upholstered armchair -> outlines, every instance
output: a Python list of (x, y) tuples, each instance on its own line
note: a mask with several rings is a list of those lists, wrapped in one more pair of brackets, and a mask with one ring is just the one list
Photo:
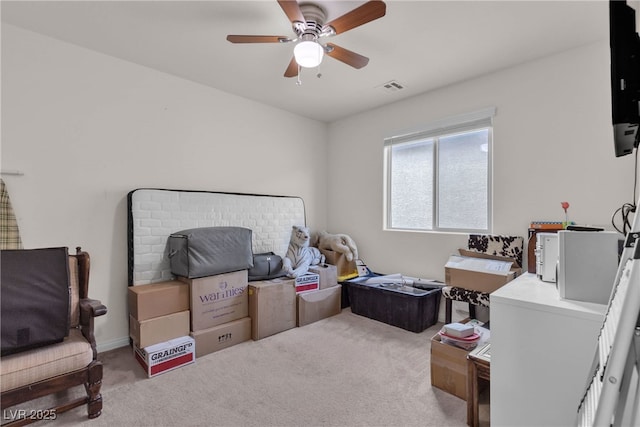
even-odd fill
[[(69, 280), (70, 284), (69, 321), (70, 329), (67, 337), (61, 342), (33, 348), (4, 356), (0, 359), (1, 383), (1, 403), (4, 421), (11, 420), (2, 426), (27, 424), (43, 419), (53, 419), (60, 413), (82, 405), (87, 405), (88, 418), (98, 417), (102, 410), (102, 398), (100, 393), (103, 371), (102, 362), (98, 360), (94, 332), (94, 318), (106, 314), (107, 310), (101, 303), (88, 297), (88, 288), (90, 264), (89, 254), (78, 247), (75, 255), (68, 255)], [(24, 403), (53, 394), (54, 406), (38, 409)], [(59, 393), (74, 387), (83, 388), (82, 396), (78, 398), (77, 393)], [(59, 402), (62, 395), (74, 396), (72, 401)], [(40, 403), (50, 399), (44, 399), (34, 403)]]
[[(512, 258), (522, 267), (524, 239), (520, 236), (511, 236), (471, 234), (468, 239), (468, 249), (478, 252)], [(453, 301), (460, 301), (468, 304), (470, 318), (476, 318), (476, 306), (482, 306), (489, 307), (489, 294), (482, 292), (451, 286), (445, 286), (442, 290), (442, 295), (445, 300), (445, 323), (451, 323), (452, 319), (452, 311)]]

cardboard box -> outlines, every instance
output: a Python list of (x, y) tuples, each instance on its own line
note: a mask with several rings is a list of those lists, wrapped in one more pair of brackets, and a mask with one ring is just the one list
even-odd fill
[(265, 281), (257, 281), (249, 283), (249, 314), (251, 318), (251, 335), (253, 340), (259, 340), (268, 336), (296, 327), (297, 307), (295, 284), (294, 279), (286, 279), (282, 278)]
[(297, 295), (297, 326), (304, 326), (317, 321), (341, 313), (341, 300), (342, 288), (340, 284), (331, 288), (317, 290), (315, 291), (302, 293)]
[(143, 348), (138, 347), (134, 345), (134, 354), (136, 359), (147, 373), (148, 377), (152, 377), (178, 368), (195, 362), (195, 352), (196, 344), (192, 337), (186, 336), (178, 338)]
[(296, 293), (319, 290), (320, 286), (320, 275), (311, 273), (306, 273), (306, 274), (299, 276), (295, 278), (295, 285)]
[(344, 254), (329, 250), (324, 249), (320, 249), (321, 253), (325, 256), (327, 264), (335, 265), (337, 269), (337, 280), (341, 282), (349, 279), (358, 276), (358, 271), (355, 260), (349, 261), (348, 262)]
[(189, 334), (189, 326), (190, 310), (184, 311), (141, 321), (130, 315), (129, 320), (130, 336), (136, 345), (141, 348), (144, 348)]
[(251, 339), (251, 317), (247, 317), (229, 322), (207, 329), (191, 332), (190, 336), (194, 338), (196, 345), (196, 357), (200, 357), (223, 349)]
[(309, 272), (314, 273), (319, 275), (319, 289), (326, 289), (334, 287), (338, 285), (337, 276), (337, 268), (335, 265), (327, 264), (321, 265), (314, 265), (309, 268)]
[(191, 332), (206, 329), (248, 316), (248, 297), (247, 293), (248, 279), (247, 269), (234, 272), (192, 279), (179, 276), (179, 280), (189, 284), (191, 296)]
[(445, 266), (445, 281), (446, 285), (487, 293), (493, 292), (518, 276), (522, 270), (515, 260), (511, 258), (497, 256), (460, 249), (460, 255), (452, 255), (449, 259)]
[(128, 289), (128, 297), (129, 313), (135, 318), (140, 321), (183, 311), (190, 309), (189, 287), (188, 284), (178, 281), (167, 281), (143, 285), (130, 286)]
[(461, 348), (448, 344), (442, 343), (440, 335), (436, 334), (431, 340), (430, 372), (432, 385), (446, 392), (454, 395), (464, 400), (467, 398), (467, 356), (469, 352)]

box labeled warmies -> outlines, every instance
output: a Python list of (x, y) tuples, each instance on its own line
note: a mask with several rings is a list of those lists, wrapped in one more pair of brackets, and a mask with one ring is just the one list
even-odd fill
[(296, 327), (296, 323), (297, 309), (295, 283), (294, 279), (279, 279), (252, 282), (249, 286), (249, 314), (251, 318), (251, 335), (253, 340), (259, 340), (268, 336)]
[(341, 298), (342, 290), (340, 284), (331, 288), (317, 290), (309, 292), (305, 292), (297, 295), (297, 308), (298, 306), (297, 323), (298, 326), (304, 326), (322, 319), (333, 316), (341, 312)]
[(129, 313), (135, 318), (140, 321), (146, 320), (152, 318), (188, 310), (190, 309), (189, 285), (185, 283), (175, 280), (142, 285), (130, 286), (128, 289), (128, 297)]
[(193, 279), (179, 277), (178, 279), (190, 284), (191, 302), (191, 331), (197, 331), (209, 328), (248, 316), (248, 297), (247, 293), (248, 279), (247, 269), (239, 271)]
[(251, 320), (249, 316), (244, 318), (229, 322), (210, 328), (198, 331), (191, 332), (190, 334), (194, 339), (196, 343), (196, 357), (200, 357), (232, 346), (251, 339)]
[(141, 321), (130, 315), (129, 320), (130, 336), (136, 345), (143, 348), (183, 336), (189, 335), (189, 321), (190, 315), (189, 309), (181, 312), (153, 318)]
[(149, 378), (178, 368), (195, 362), (195, 355), (196, 345), (194, 339), (189, 336), (184, 336), (178, 338), (143, 348), (134, 345), (134, 350), (135, 358), (146, 371)]

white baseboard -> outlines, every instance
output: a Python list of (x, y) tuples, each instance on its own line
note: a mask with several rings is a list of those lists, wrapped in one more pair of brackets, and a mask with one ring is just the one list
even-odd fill
[(122, 347), (130, 345), (130, 338), (127, 336), (106, 342), (97, 343), (97, 349), (98, 353), (100, 353), (116, 349)]

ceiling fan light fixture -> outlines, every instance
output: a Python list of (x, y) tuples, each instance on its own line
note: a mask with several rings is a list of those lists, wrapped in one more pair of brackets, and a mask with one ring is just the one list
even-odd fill
[(297, 63), (299, 66), (307, 68), (316, 68), (322, 61), (324, 53), (324, 49), (317, 41), (301, 41), (294, 47), (294, 56)]

